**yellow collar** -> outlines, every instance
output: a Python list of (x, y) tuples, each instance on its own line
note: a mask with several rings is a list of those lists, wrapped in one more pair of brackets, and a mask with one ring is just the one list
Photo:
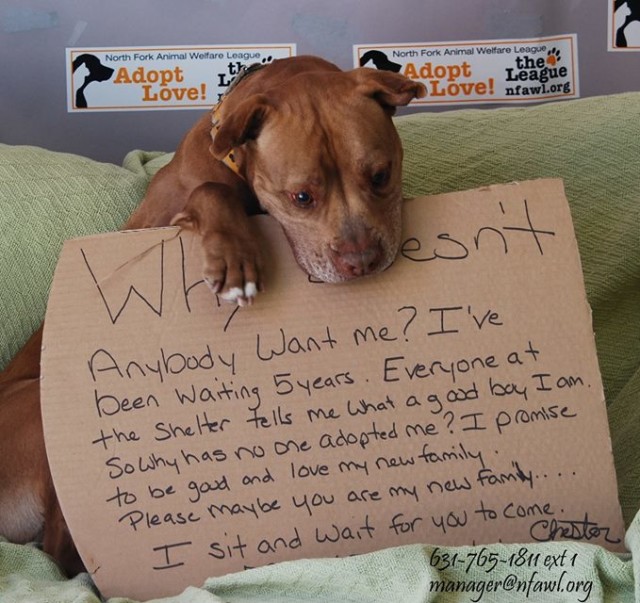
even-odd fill
[[(266, 64), (256, 63), (251, 65), (243, 67), (225, 91), (217, 104), (213, 108), (211, 114), (211, 122), (212, 126), (211, 133), (211, 138), (214, 139), (221, 126), (220, 114), (223, 103), (226, 98), (239, 82), (260, 69), (266, 66)], [(241, 177), (240, 170), (234, 156), (233, 148), (221, 161), (237, 175)]]
[[(225, 97), (224, 95), (217, 105), (212, 109), (211, 120), (212, 127), (211, 132), (211, 138), (214, 139), (220, 128), (220, 109)], [(235, 174), (240, 176), (240, 171), (234, 156), (234, 150), (232, 149), (221, 161), (235, 173)]]

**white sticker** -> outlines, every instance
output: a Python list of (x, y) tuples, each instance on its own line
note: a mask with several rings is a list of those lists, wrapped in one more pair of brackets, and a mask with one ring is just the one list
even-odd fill
[(221, 95), (243, 66), (254, 64), (264, 64), (276, 59), (291, 57), (297, 53), (295, 44), (234, 46), (180, 46), (167, 48), (147, 47), (117, 48), (66, 48), (67, 78), (67, 104), (69, 112), (175, 109), (206, 108), (215, 105)]
[(609, 0), (608, 21), (608, 51), (640, 51), (640, 3), (633, 0)]
[(525, 102), (577, 98), (579, 93), (577, 39), (575, 33), (553, 37), (519, 40), (470, 41), (445, 43), (362, 45), (354, 46), (354, 65), (393, 71), (424, 83), (427, 89), (427, 96), (412, 104), (444, 104)]

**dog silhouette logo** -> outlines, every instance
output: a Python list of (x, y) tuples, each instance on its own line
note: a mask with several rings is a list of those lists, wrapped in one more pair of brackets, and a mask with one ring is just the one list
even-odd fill
[[(640, 46), (640, 34), (637, 33), (640, 28), (640, 0), (615, 0), (614, 4), (615, 22), (616, 35), (615, 46), (621, 48), (627, 48), (631, 46)], [(637, 24), (634, 29), (635, 36), (629, 33), (628, 28), (635, 23)]]
[(97, 56), (87, 53), (83, 53), (73, 60), (72, 67), (74, 74), (79, 69), (83, 67), (87, 70), (82, 85), (78, 87), (75, 93), (75, 108), (87, 108), (88, 104), (85, 95), (85, 90), (92, 82), (103, 82), (109, 80), (112, 76), (114, 72), (113, 68), (103, 65)]
[(363, 67), (371, 62), (379, 70), (384, 70), (398, 73), (402, 69), (402, 65), (391, 61), (385, 53), (379, 50), (371, 50), (364, 53), (360, 59), (360, 66)]

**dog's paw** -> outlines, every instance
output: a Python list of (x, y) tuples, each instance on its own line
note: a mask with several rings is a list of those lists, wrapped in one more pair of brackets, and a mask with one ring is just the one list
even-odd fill
[(241, 306), (251, 305), (257, 294), (262, 288), (260, 275), (261, 271), (261, 262), (260, 255), (257, 245), (246, 237), (241, 237), (218, 234), (213, 234), (208, 236), (203, 240), (205, 252), (203, 271), (204, 281), (213, 293), (226, 302), (235, 303)]
[(244, 211), (242, 201), (230, 186), (209, 181), (201, 185), (192, 192), (184, 209), (175, 215), (171, 221), (172, 225), (192, 230), (200, 234), (204, 251), (203, 268), (204, 281), (211, 290), (220, 299), (243, 306), (250, 305), (262, 288), (261, 279), (261, 257), (259, 239)]
[(220, 297), (224, 301), (232, 303), (236, 303), (241, 307), (252, 304), (258, 292), (258, 288), (257, 283), (250, 281), (245, 284), (244, 287), (233, 287), (229, 289), (224, 289), (220, 280), (213, 280), (214, 278), (205, 276), (204, 281), (212, 292)]

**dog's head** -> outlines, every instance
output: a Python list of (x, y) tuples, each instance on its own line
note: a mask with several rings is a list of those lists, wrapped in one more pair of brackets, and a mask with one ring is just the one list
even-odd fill
[(401, 187), (402, 147), (391, 118), (396, 108), (427, 94), (423, 85), (395, 73), (362, 68), (348, 72), (326, 71), (297, 74), (284, 84), (246, 98), (229, 112), (215, 136), (212, 149), (215, 156), (221, 159), (232, 150), (261, 205), (282, 225), (298, 263), (311, 276), (327, 282), (338, 282), (382, 271), (394, 261), (400, 243), (402, 194)]

